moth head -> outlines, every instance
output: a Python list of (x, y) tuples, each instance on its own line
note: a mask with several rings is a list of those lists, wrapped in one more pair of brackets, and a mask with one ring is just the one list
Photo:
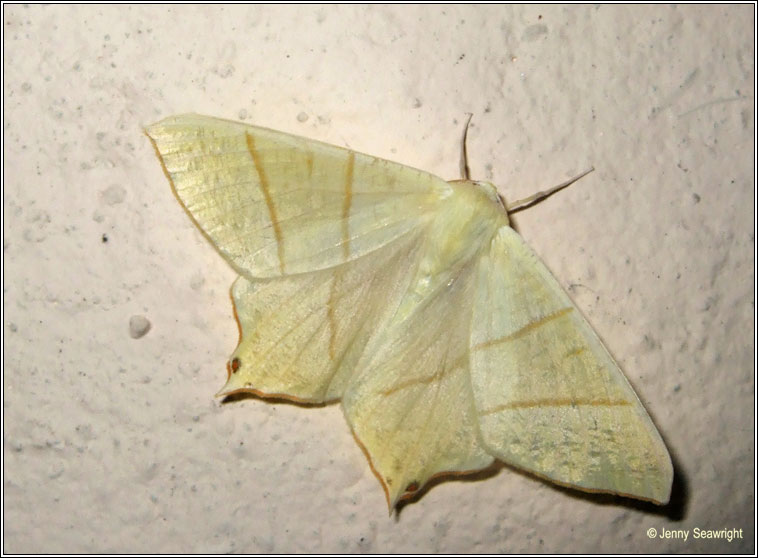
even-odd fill
[(508, 213), (504, 198), (499, 193), (496, 187), (491, 183), (484, 181), (464, 180), (454, 180), (453, 183), (465, 184), (476, 191), (480, 197), (493, 204), (497, 207), (497, 211), (500, 211), (506, 215), (506, 224), (508, 224)]
[(482, 181), (473, 181), (475, 185), (481, 189), (487, 196), (491, 200), (505, 210), (506, 206), (504, 200), (494, 185), (488, 182)]

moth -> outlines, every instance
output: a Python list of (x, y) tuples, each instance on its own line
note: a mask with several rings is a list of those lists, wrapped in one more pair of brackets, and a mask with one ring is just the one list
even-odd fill
[(340, 402), (346, 419), (384, 489), (390, 510), (436, 475), (481, 470), (497, 460), (553, 482), (585, 491), (612, 493), (662, 504), (668, 503), (674, 470), (665, 444), (621, 370), (554, 277), (510, 225), (507, 207), (492, 184), (464, 179), (447, 182), (427, 172), (332, 145), (268, 129), (199, 115), (169, 116), (146, 129), (175, 194), (197, 226), (239, 275), (231, 290), (241, 341), (229, 360), (227, 381), (220, 395), (242, 392), (305, 403)]

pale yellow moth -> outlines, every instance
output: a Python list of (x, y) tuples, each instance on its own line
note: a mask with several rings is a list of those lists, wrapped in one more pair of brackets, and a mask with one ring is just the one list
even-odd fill
[(510, 226), (506, 206), (492, 184), (467, 180), (446, 181), (426, 172), (342, 148), (272, 130), (204, 116), (184, 115), (166, 118), (146, 129), (176, 195), (201, 231), (239, 274), (231, 292), (240, 329), (240, 341), (230, 360), (223, 395), (242, 392), (309, 403), (340, 402), (347, 421), (385, 491), (390, 509), (436, 475), (481, 470), (497, 460), (554, 482), (587, 491), (613, 493), (663, 504), (669, 501), (673, 472), (670, 456), (653, 423), (616, 363), (551, 273)]

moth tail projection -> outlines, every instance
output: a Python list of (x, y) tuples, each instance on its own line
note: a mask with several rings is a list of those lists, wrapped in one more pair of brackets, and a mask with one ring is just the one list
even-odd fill
[(476, 464), (476, 468), (469, 470), (463, 470), (441, 471), (431, 475), (422, 482), (412, 481), (404, 487), (400, 484), (395, 486), (387, 483), (387, 479), (376, 467), (369, 451), (353, 430), (353, 438), (364, 453), (373, 474), (379, 481), (385, 494), (388, 510), (390, 516), (406, 502), (410, 502), (421, 495), (438, 480), (443, 482), (448, 480), (467, 477), (473, 479), (477, 475), (492, 476), (498, 468), (492, 466), (495, 460), (485, 458), (481, 464)]
[(471, 335), (472, 384), (483, 444), (491, 454), (507, 463), (563, 485), (591, 492), (607, 492), (663, 504), (669, 501), (673, 475), (671, 459), (658, 431), (618, 366), (558, 283), (514, 230), (503, 227), (493, 241), (491, 251), (480, 261)]
[(304, 403), (324, 403), (339, 400), (353, 377), (355, 368), (367, 342), (382, 317), (388, 302), (398, 297), (408, 270), (398, 263), (414, 259), (417, 248), (415, 235), (410, 234), (367, 256), (329, 269), (270, 279), (254, 279), (239, 277), (232, 286), (231, 294), (240, 331), (240, 341), (230, 359), (228, 379), (219, 396), (246, 391), (264, 397), (282, 398)]
[(470, 324), (470, 301), (475, 260), (471, 258), (449, 277), (440, 278), (438, 284), (419, 301), (415, 299), (415, 289), (409, 289), (390, 318), (367, 346), (356, 368), (356, 375), (343, 396), (342, 405), (347, 420), (385, 491), (390, 512), (402, 500), (411, 496), (435, 477), (463, 474), (487, 468), (495, 461), (480, 443), (469, 376), (468, 335)]

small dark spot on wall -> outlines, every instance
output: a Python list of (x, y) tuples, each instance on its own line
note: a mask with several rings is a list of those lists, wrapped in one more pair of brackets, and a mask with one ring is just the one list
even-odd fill
[(135, 315), (130, 318), (129, 323), (129, 330), (130, 336), (134, 339), (138, 339), (142, 337), (147, 334), (151, 327), (150, 321), (145, 317), (141, 315)]

